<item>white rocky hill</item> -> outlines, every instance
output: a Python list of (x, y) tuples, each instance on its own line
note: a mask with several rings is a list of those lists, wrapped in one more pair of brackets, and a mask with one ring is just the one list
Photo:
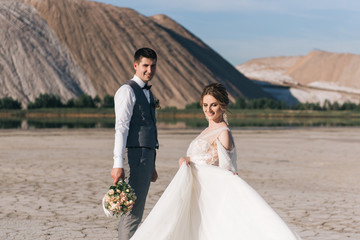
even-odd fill
[(290, 104), (298, 102), (318, 102), (322, 103), (326, 100), (333, 102), (337, 101), (338, 103), (351, 102), (360, 103), (360, 56), (353, 54), (344, 54), (332, 53), (321, 51), (313, 51), (305, 56), (283, 57), (277, 57), (254, 59), (243, 64), (236, 66), (237, 69), (246, 76), (261, 86), (263, 90), (267, 92), (277, 99), (285, 101)]
[(6, 0), (2, 0), (0, 4), (0, 27), (1, 31), (0, 38), (0, 97), (9, 96), (21, 101), (24, 105), (35, 98), (41, 93), (49, 93), (60, 96), (64, 101), (84, 93), (95, 96), (96, 92), (88, 77), (82, 70), (75, 61), (72, 55), (65, 46), (62, 45), (55, 34), (45, 21), (40, 17), (35, 9), (27, 4), (15, 1)]

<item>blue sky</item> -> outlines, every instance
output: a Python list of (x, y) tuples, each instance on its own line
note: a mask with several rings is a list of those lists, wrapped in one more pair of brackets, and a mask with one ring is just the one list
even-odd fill
[(254, 58), (278, 56), (286, 56), (305, 55), (311, 51), (317, 49), (331, 52), (360, 54), (360, 0), (354, 0), (231, 0), (180, 0), (176, 1), (162, 0), (96, 0), (121, 7), (131, 8), (146, 16), (165, 14), (186, 28), (215, 50), (233, 65), (237, 65)]

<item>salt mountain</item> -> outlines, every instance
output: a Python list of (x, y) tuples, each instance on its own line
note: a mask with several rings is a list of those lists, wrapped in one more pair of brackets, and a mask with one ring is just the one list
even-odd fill
[(108, 94), (113, 95), (120, 85), (133, 76), (134, 71), (132, 65), (134, 51), (141, 47), (152, 47), (158, 54), (158, 64), (157, 75), (153, 81), (154, 86), (152, 89), (162, 106), (174, 106), (182, 108), (188, 103), (198, 101), (200, 92), (205, 85), (214, 82), (221, 82), (228, 88), (232, 102), (238, 97), (253, 98), (267, 96), (267, 93), (239, 72), (230, 64), (198, 38), (173, 20), (164, 15), (158, 15), (146, 17), (131, 9), (117, 7), (101, 3), (82, 0), (20, 0), (16, 2), (8, 0), (2, 0), (0, 9), (1, 29), (0, 77), (1, 81), (0, 97), (9, 96), (21, 100), (24, 104), (31, 101), (41, 93), (50, 93), (58, 95), (64, 100), (86, 93), (93, 96), (98, 95), (102, 97)]
[(0, 38), (0, 97), (10, 96), (25, 103), (35, 98), (41, 93), (51, 93), (61, 96), (66, 99), (76, 96), (83, 93), (87, 93), (92, 95), (97, 94), (89, 79), (76, 62), (67, 48), (62, 45), (57, 37), (44, 20), (39, 16), (34, 8), (23, 3), (8, 0), (0, 2), (0, 27), (1, 31)]
[(279, 100), (283, 100), (288, 103), (304, 102), (323, 103), (327, 100), (331, 102), (337, 101), (338, 103), (351, 102), (360, 103), (360, 55), (346, 53), (340, 54), (317, 50), (311, 52), (305, 56), (283, 57), (275, 57), (254, 59), (243, 64), (237, 66), (237, 69), (249, 78), (255, 81), (267, 92)]

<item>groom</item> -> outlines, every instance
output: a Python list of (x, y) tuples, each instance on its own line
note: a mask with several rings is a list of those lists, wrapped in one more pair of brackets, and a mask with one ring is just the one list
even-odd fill
[(136, 51), (134, 57), (134, 65), (135, 73), (134, 77), (119, 88), (114, 97), (115, 107), (115, 115), (116, 119), (115, 126), (114, 163), (111, 175), (114, 185), (121, 179), (125, 179), (124, 164), (123, 165), (125, 149), (127, 147), (127, 157), (130, 170), (129, 183), (134, 190), (137, 197), (133, 209), (129, 215), (123, 215), (120, 220), (119, 229), (119, 240), (128, 240), (135, 232), (141, 221), (145, 205), (146, 198), (151, 181), (155, 182), (158, 176), (155, 167), (156, 148), (158, 148), (157, 132), (155, 114), (155, 105), (154, 100), (149, 83), (155, 74), (156, 70), (157, 56), (154, 50), (147, 48), (141, 48)]

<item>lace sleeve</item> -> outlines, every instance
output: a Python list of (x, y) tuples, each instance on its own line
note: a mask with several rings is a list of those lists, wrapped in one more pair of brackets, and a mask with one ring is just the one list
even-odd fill
[(236, 150), (235, 145), (231, 151), (224, 148), (224, 147), (218, 139), (216, 139), (217, 149), (218, 150), (219, 166), (220, 167), (224, 169), (228, 170), (232, 172), (237, 173), (236, 152)]

